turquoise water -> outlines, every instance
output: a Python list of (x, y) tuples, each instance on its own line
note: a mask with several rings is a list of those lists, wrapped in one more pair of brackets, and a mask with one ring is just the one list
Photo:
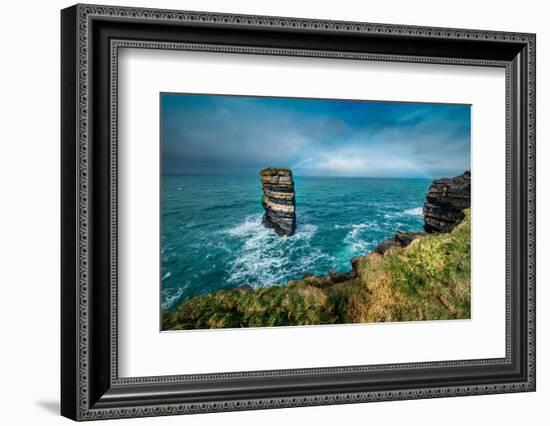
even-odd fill
[(327, 274), (329, 269), (349, 271), (351, 257), (369, 252), (383, 239), (393, 235), (397, 229), (421, 232), (423, 224), (422, 207), (425, 195), (431, 181), (424, 179), (295, 177), (297, 224), (296, 234), (291, 237), (278, 237), (273, 231), (262, 226), (261, 186), (259, 176), (164, 176), (162, 182), (162, 231), (161, 250), (162, 308), (168, 309), (189, 298), (224, 288), (233, 288), (246, 283), (254, 287), (275, 284), (283, 284), (290, 280), (300, 278), (306, 273)]

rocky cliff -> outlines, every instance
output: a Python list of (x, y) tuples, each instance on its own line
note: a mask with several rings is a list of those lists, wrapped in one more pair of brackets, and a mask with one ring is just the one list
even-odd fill
[[(351, 272), (329, 271), (324, 277), (308, 274), (301, 279), (282, 285), (267, 286), (255, 289), (248, 285), (243, 285), (231, 290), (221, 290), (185, 301), (173, 311), (163, 311), (162, 330), (281, 326), (298, 325), (458, 319), (470, 318), (471, 273), (470, 256), (470, 173), (466, 172), (458, 177), (435, 180), (429, 188), (424, 209), (426, 232), (396, 232), (394, 236), (382, 241), (374, 251), (351, 259)], [(269, 168), (261, 171), (264, 194), (264, 225), (274, 229), (280, 235), (292, 235), (295, 229), (294, 187), (290, 170)]]
[(286, 168), (267, 168), (260, 171), (263, 192), (262, 203), (265, 212), (262, 221), (263, 225), (274, 230), (278, 236), (292, 236), (296, 228), (295, 197), (293, 177), (290, 169)]
[(470, 208), (471, 176), (470, 172), (466, 171), (461, 175), (451, 178), (446, 178), (434, 180), (428, 191), (423, 209), (424, 219), (424, 228), (427, 233), (450, 232), (464, 217), (463, 209)]
[(420, 232), (404, 232), (398, 230), (393, 237), (388, 238), (384, 240), (375, 248), (375, 252), (382, 254), (384, 254), (389, 250), (394, 247), (405, 247), (412, 243), (413, 240), (424, 234)]
[(450, 233), (421, 233), (406, 247), (396, 245), (388, 249), (382, 254), (376, 251), (353, 258), (351, 273), (331, 273), (326, 276), (308, 275), (284, 285), (275, 285), (253, 289), (249, 286), (243, 286), (230, 290), (221, 290), (185, 301), (174, 310), (162, 312), (162, 330), (174, 330), (332, 324), (459, 319), (470, 319), (470, 210), (465, 210), (463, 220)]
[[(430, 233), (451, 232), (464, 218), (464, 210), (470, 208), (471, 201), (470, 187), (471, 173), (468, 170), (461, 175), (451, 178), (445, 178), (434, 180), (428, 190), (425, 203), (423, 208), (424, 222), (424, 228), (426, 233)], [(395, 247), (399, 247), (404, 248), (411, 244), (413, 240), (424, 235), (420, 232), (405, 232), (397, 230), (394, 236), (385, 239), (375, 248), (375, 252), (382, 254)]]

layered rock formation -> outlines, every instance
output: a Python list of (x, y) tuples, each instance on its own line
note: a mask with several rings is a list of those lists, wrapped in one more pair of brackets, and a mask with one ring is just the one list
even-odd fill
[[(291, 281), (285, 285), (254, 288), (247, 284), (228, 290), (221, 290), (185, 301), (175, 310), (162, 312), (162, 330), (172, 330), (334, 324), (428, 320), (465, 319), (470, 318), (471, 279), (470, 274), (470, 237), (471, 233), (470, 196), (470, 173), (466, 172), (458, 177), (435, 180), (429, 188), (424, 209), (426, 233), (397, 231), (393, 236), (382, 241), (374, 251), (351, 259), (351, 272), (329, 270), (327, 275), (304, 274), (303, 279)], [(295, 198), (292, 174), (289, 169), (269, 168), (261, 171), (263, 189), (264, 225), (274, 229), (278, 235), (292, 235), (295, 229)], [(410, 292), (410, 285), (396, 285), (396, 283), (423, 283)]]
[(287, 168), (267, 168), (260, 171), (263, 192), (262, 203), (265, 212), (262, 221), (263, 225), (274, 230), (278, 236), (292, 236), (296, 228), (295, 199), (294, 184), (291, 170)]
[(468, 170), (461, 175), (451, 178), (446, 178), (434, 180), (428, 191), (423, 209), (424, 219), (424, 228), (427, 233), (450, 232), (464, 217), (463, 210), (470, 207), (471, 175)]
[[(426, 233), (450, 232), (463, 220), (464, 216), (463, 210), (470, 208), (470, 183), (471, 173), (467, 171), (461, 175), (451, 178), (444, 178), (433, 181), (426, 195), (426, 201), (423, 208), (424, 222), (424, 228)], [(405, 248), (415, 239), (424, 234), (420, 232), (404, 232), (398, 230), (393, 237), (387, 238), (376, 247), (374, 251), (382, 255), (392, 248), (397, 247)]]

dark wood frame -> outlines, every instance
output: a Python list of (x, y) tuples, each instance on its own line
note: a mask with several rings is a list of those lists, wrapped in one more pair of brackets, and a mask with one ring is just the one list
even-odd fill
[[(528, 34), (252, 16), (81, 5), (76, 5), (61, 12), (62, 86), (62, 179), (61, 414), (76, 420), (283, 407), (525, 391), (535, 391), (535, 35)], [(349, 59), (493, 66), (506, 68), (507, 81), (507, 163), (506, 167), (507, 195), (507, 274), (507, 348), (506, 358), (371, 366), (329, 366), (319, 369), (283, 370), (185, 376), (119, 378), (117, 363), (117, 215), (116, 126), (117, 50), (122, 47), (207, 50), (274, 55), (294, 55)]]

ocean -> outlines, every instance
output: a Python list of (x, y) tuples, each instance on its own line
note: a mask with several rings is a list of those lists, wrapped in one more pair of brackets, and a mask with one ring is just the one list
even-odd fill
[(329, 270), (347, 271), (351, 269), (350, 259), (354, 256), (365, 254), (372, 250), (384, 239), (393, 235), (396, 230), (419, 231), (423, 229), (422, 209), (424, 198), (431, 181), (427, 179), (306, 177), (295, 176), (297, 228), (293, 237), (280, 237), (262, 225), (261, 184), (259, 176), (170, 176), (162, 176), (161, 275), (162, 309), (173, 308), (183, 301), (195, 296), (248, 284), (254, 287), (285, 283), (291, 280), (302, 278), (304, 274), (327, 274)]

